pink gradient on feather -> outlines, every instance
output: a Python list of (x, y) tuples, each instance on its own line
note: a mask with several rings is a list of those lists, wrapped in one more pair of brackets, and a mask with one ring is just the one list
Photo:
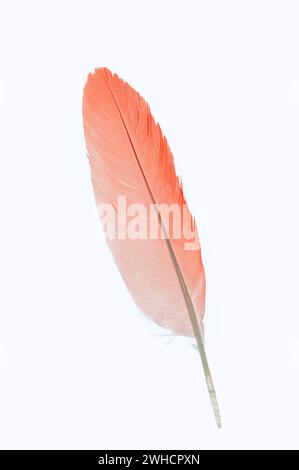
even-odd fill
[[(180, 183), (175, 171), (173, 157), (166, 140), (150, 112), (149, 106), (133, 88), (107, 69), (101, 68), (88, 76), (83, 95), (83, 116), (85, 140), (90, 164), (92, 181), (97, 204), (107, 203), (117, 205), (118, 196), (126, 195), (128, 205), (137, 203), (149, 206), (152, 202), (149, 188), (156, 204), (186, 203)], [(165, 240), (149, 240), (116, 239), (107, 241), (119, 270), (130, 293), (140, 309), (157, 323), (179, 334), (194, 336), (185, 301), (166, 244)], [(185, 249), (185, 239), (175, 239), (170, 236), (170, 241), (184, 279), (199, 322), (203, 320), (205, 305), (205, 274), (200, 249), (189, 251)], [(187, 216), (193, 220), (190, 211)]]

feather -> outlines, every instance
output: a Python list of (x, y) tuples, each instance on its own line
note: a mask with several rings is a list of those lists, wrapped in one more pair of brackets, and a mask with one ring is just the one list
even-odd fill
[[(220, 428), (220, 416), (215, 392), (204, 348), (202, 324), (205, 308), (205, 275), (196, 225), (186, 203), (181, 183), (176, 174), (172, 153), (160, 128), (152, 116), (148, 105), (140, 95), (117, 76), (105, 68), (100, 68), (88, 76), (83, 95), (83, 119), (85, 140), (90, 164), (92, 181), (96, 203), (99, 208), (113, 207), (114, 227), (113, 236), (108, 236), (107, 241), (122, 277), (130, 293), (141, 311), (160, 325), (182, 335), (195, 336), (200, 355), (217, 424)], [(131, 213), (131, 236), (128, 236), (129, 223), (126, 216)], [(155, 237), (151, 236), (153, 228), (147, 223), (149, 219), (155, 226)], [(178, 227), (179, 235), (175, 229), (175, 222)], [(167, 212), (166, 208), (174, 209)]]

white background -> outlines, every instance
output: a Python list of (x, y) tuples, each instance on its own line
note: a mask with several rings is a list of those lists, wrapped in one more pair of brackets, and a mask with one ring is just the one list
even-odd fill
[[(299, 346), (298, 244), (299, 70), (299, 3), (294, 1), (77, 1), (1, 1), (0, 14), (0, 152), (1, 230), (0, 369), (0, 448), (154, 448), (187, 449), (222, 448), (298, 448)], [(189, 201), (199, 225), (207, 276), (206, 348), (221, 407), (223, 428), (220, 432), (215, 426), (198, 355), (188, 340), (176, 338), (169, 342), (163, 331), (146, 320), (129, 297), (101, 235), (92, 192), (82, 130), (81, 108), (82, 90), (87, 74), (98, 66), (108, 66), (135, 87), (148, 100), (169, 141)]]

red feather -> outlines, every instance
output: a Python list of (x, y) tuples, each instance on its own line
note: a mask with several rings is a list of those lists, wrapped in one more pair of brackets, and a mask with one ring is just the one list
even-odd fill
[(175, 172), (173, 157), (166, 140), (150, 112), (149, 106), (136, 91), (107, 69), (97, 69), (94, 73), (90, 74), (84, 89), (83, 104), (83, 117), (85, 138), (90, 164), (96, 204), (111, 204), (116, 210), (119, 196), (126, 195), (127, 208), (133, 204), (142, 204), (149, 212), (152, 205), (156, 208), (155, 217), (166, 239), (132, 239), (128, 237), (119, 240), (121, 226), (117, 227), (116, 238), (107, 240), (119, 270), (130, 293), (141, 310), (160, 325), (180, 334), (195, 336), (202, 359), (209, 390), (218, 424), (220, 420), (215, 394), (204, 350), (201, 328), (200, 327), (205, 307), (205, 276), (200, 246), (192, 250), (185, 249), (189, 241), (184, 234), (178, 240), (171, 230), (166, 230), (166, 217), (159, 209), (159, 204), (177, 204), (184, 211), (183, 228), (191, 225), (197, 240), (198, 235), (192, 216), (186, 205), (181, 184)]

